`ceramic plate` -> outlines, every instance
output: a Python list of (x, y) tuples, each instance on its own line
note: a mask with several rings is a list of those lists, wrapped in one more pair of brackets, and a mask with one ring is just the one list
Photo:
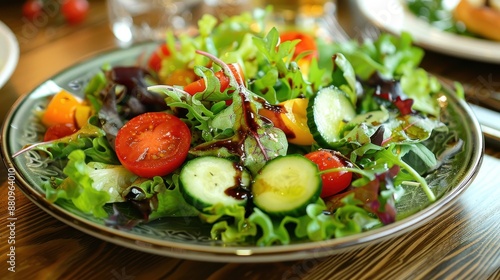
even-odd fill
[(15, 36), (12, 32), (4, 23), (0, 21), (0, 84), (0, 89), (5, 84), (12, 74), (16, 67), (18, 61), (19, 55), (19, 49), (17, 40)]
[(363, 14), (373, 23), (380, 28), (394, 34), (399, 34), (404, 31), (409, 32), (413, 37), (415, 43), (427, 49), (458, 57), (492, 63), (500, 63), (500, 42), (491, 41), (482, 39), (463, 36), (448, 32), (443, 31), (431, 26), (430, 24), (414, 15), (409, 10), (401, 0), (356, 0), (358, 6)]
[(65, 223), (88, 234), (113, 243), (138, 250), (162, 255), (195, 260), (226, 262), (265, 262), (293, 260), (322, 257), (369, 244), (402, 234), (424, 223), (448, 207), (454, 199), (468, 187), (477, 172), (482, 159), (483, 142), (478, 123), (465, 103), (456, 99), (453, 95), (445, 95), (447, 100), (446, 115), (450, 120), (450, 130), (455, 131), (464, 142), (463, 150), (428, 178), (439, 198), (435, 203), (428, 205), (415, 198), (404, 200), (398, 207), (414, 209), (416, 212), (390, 225), (367, 232), (351, 236), (319, 242), (304, 242), (266, 247), (225, 245), (209, 238), (210, 226), (203, 225), (196, 219), (181, 218), (173, 219), (164, 219), (126, 229), (120, 229), (106, 226), (104, 221), (81, 213), (69, 203), (53, 204), (46, 200), (41, 186), (42, 182), (57, 171), (36, 153), (30, 151), (14, 159), (10, 156), (26, 144), (38, 141), (42, 136), (44, 129), (33, 112), (37, 107), (46, 105), (47, 97), (57, 93), (61, 87), (78, 94), (91, 76), (104, 64), (119, 65), (134, 64), (142, 57), (154, 49), (156, 45), (142, 44), (128, 49), (122, 49), (105, 53), (70, 68), (51, 78), (17, 101), (9, 113), (2, 131), (2, 155), (7, 168), (15, 168), (19, 187), (31, 200), (43, 210)]

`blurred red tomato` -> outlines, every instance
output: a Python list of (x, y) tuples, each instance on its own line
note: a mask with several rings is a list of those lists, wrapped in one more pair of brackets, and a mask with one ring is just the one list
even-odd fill
[(28, 20), (32, 20), (34, 19), (42, 13), (43, 3), (39, 0), (28, 0), (23, 4), (22, 8), (22, 12), (23, 16), (27, 18)]
[(89, 8), (89, 4), (87, 0), (64, 0), (61, 5), (61, 11), (66, 21), (71, 24), (77, 24), (81, 22), (86, 18)]

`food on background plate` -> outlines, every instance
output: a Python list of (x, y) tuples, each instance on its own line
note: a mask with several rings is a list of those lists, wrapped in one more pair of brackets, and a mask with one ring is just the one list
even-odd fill
[(407, 0), (406, 2), (410, 11), (417, 16), (426, 21), (434, 27), (446, 31), (466, 36), (474, 37), (478, 37), (486, 39), (500, 41), (500, 1), (496, 0), (456, 0), (452, 1), (438, 0)]
[(463, 22), (468, 30), (489, 39), (493, 40), (500, 41), (500, 0), (461, 0), (454, 10), (454, 16), (458, 21)]
[[(47, 180), (44, 187), (48, 201), (70, 201), (79, 210), (117, 226), (116, 221), (126, 221), (126, 226), (174, 217), (198, 220), (211, 225), (210, 237), (228, 244), (267, 246), (304, 241), (319, 241), (363, 232), (395, 222), (434, 202), (442, 193), (426, 179), (460, 151), (461, 140), (446, 127), (447, 113), (438, 101), (443, 91), (437, 79), (418, 67), (424, 51), (412, 45), (411, 37), (404, 32), (399, 38), (384, 33), (374, 42), (353, 42), (337, 43), (314, 37), (304, 30), (282, 31), (267, 27), (263, 11), (225, 18), (221, 23), (208, 14), (199, 21), (199, 35), (175, 37), (171, 32), (144, 65), (103, 65), (87, 83), (81, 100), (64, 92), (55, 95), (41, 112), (35, 112), (49, 132), (51, 125), (75, 126), (78, 130), (68, 135), (53, 136), (52, 140), (26, 146), (14, 156), (34, 150), (54, 164), (62, 164), (60, 174)], [(398, 201), (408, 196), (417, 201), (416, 197), (423, 197), (415, 207), (399, 208)], [(81, 106), (91, 109), (85, 122), (75, 120)], [(61, 100), (70, 101), (71, 106), (60, 110)]]

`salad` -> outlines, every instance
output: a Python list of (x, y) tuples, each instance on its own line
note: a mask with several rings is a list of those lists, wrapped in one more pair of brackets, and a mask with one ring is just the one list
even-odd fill
[(60, 168), (60, 174), (49, 178), (43, 186), (48, 201), (71, 203), (83, 213), (102, 219), (110, 226), (124, 228), (161, 219), (184, 217), (211, 225), (210, 238), (229, 244), (268, 246), (303, 241), (316, 241), (342, 237), (384, 226), (414, 213), (419, 208), (401, 209), (397, 203), (404, 195), (423, 196), (429, 205), (441, 195), (425, 178), (461, 150), (461, 141), (446, 125), (447, 117), (440, 83), (418, 66), (423, 56), (423, 50), (413, 46), (409, 34), (402, 34), (400, 39), (384, 33), (374, 42), (355, 42), (337, 43), (314, 37), (305, 31), (267, 27), (265, 11), (256, 11), (227, 18), (220, 22), (208, 14), (199, 21), (199, 33), (195, 36), (167, 34), (167, 38), (147, 59), (134, 65), (103, 65), (85, 86), (83, 98), (63, 89), (47, 100), (47, 106), (36, 113), (46, 130), (40, 142), (28, 145), (13, 156), (18, 156), (29, 151), (38, 153)]

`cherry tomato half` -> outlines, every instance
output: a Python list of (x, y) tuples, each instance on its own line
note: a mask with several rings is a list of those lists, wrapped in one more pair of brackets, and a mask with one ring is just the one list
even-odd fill
[(280, 34), (280, 41), (283, 42), (287, 41), (300, 40), (300, 42), (295, 46), (294, 57), (295, 58), (301, 53), (305, 51), (310, 51), (313, 53), (304, 58), (310, 59), (314, 56), (317, 56), (317, 48), (316, 43), (314, 39), (311, 35), (301, 32), (297, 31), (285, 31)]
[(161, 112), (149, 112), (134, 117), (119, 130), (115, 142), (115, 148), (117, 156), (123, 166), (133, 173), (142, 177), (150, 178), (156, 176), (164, 176), (174, 171), (183, 163), (187, 156), (190, 147), (191, 137), (190, 130), (187, 125), (178, 118), (172, 115)]
[[(345, 189), (350, 185), (352, 178), (352, 173), (347, 171), (342, 171), (338, 172), (334, 172), (326, 173), (322, 175), (322, 192), (320, 196), (323, 198), (328, 197), (337, 193)], [(340, 155), (333, 151), (325, 150), (319, 150), (306, 154), (305, 157), (317, 164), (320, 170), (321, 171), (329, 169), (337, 168), (342, 167), (348, 167), (352, 165)]]
[(68, 136), (76, 132), (77, 128), (71, 123), (64, 123), (66, 124), (58, 123), (60, 124), (55, 124), (48, 127), (44, 135), (44, 137), (43, 141), (49, 141), (59, 139), (63, 137)]
[(66, 21), (71, 24), (77, 24), (81, 22), (86, 18), (89, 8), (89, 4), (87, 0), (64, 0), (61, 5), (61, 11)]

